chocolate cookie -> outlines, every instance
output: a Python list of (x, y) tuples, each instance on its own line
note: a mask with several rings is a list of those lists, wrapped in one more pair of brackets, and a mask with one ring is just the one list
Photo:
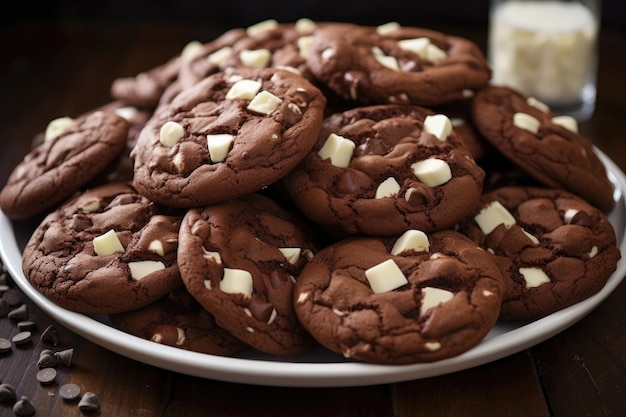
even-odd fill
[(283, 181), (293, 201), (307, 217), (326, 227), (350, 234), (360, 233), (379, 236), (391, 236), (412, 228), (429, 231), (451, 227), (469, 213), (480, 198), (484, 172), (475, 162), (453, 129), (447, 117), (422, 107), (407, 105), (378, 105), (355, 108), (325, 118), (317, 143), (303, 161)]
[(191, 351), (216, 355), (229, 356), (248, 350), (248, 346), (217, 325), (213, 316), (196, 301), (188, 292), (185, 287), (181, 286), (158, 300), (141, 308), (123, 313), (113, 314), (108, 316), (115, 327), (125, 332), (157, 343)]
[(46, 213), (68, 198), (104, 171), (121, 153), (126, 145), (129, 123), (123, 118), (110, 111), (94, 111), (75, 119), (68, 117), (61, 117), (50, 122), (45, 132), (43, 141), (34, 147), (14, 169), (0, 194), (0, 207), (8, 218), (15, 219), (23, 219)]
[(354, 237), (338, 242), (318, 252), (301, 273), (294, 288), (294, 306), (300, 322), (322, 345), (349, 358), (372, 363), (387, 364), (404, 364), (435, 361), (458, 355), (478, 344), (492, 328), (498, 317), (502, 295), (502, 279), (492, 256), (461, 234), (451, 230), (440, 231), (428, 234), (412, 229), (397, 238)]
[(512, 186), (498, 189), (484, 194), (481, 203), (469, 217), (459, 225), (459, 231), (494, 254), (505, 281), (505, 289), (501, 312), (501, 319), (535, 319), (569, 306), (591, 296), (600, 290), (614, 271), (621, 256), (613, 227), (602, 212), (578, 196), (564, 190), (525, 186)]
[(262, 352), (278, 356), (289, 356), (306, 352), (316, 345), (299, 323), (293, 310), (292, 293), (295, 281), (303, 268), (316, 251), (316, 244), (311, 239), (311, 234), (299, 219), (267, 197), (254, 193), (235, 200), (202, 208), (189, 209), (183, 219), (180, 231), (178, 262), (183, 281), (190, 294), (215, 317), (217, 323), (242, 341)]
[(590, 140), (578, 133), (576, 120), (571, 117), (558, 115), (550, 111), (546, 105), (509, 87), (490, 86), (481, 91), (474, 97), (472, 105), (472, 118), (476, 126), (486, 139), (507, 158), (545, 187), (564, 189), (580, 196), (606, 213), (614, 207), (613, 186), (608, 178), (606, 169), (596, 153)]
[(110, 314), (131, 310), (153, 302), (183, 284), (176, 263), (178, 232), (182, 215), (165, 213), (125, 183), (112, 183), (85, 191), (46, 216), (30, 238), (23, 252), (22, 265), (25, 276), (32, 286), (49, 299), (62, 307), (81, 313)]
[(135, 163), (133, 185), (144, 195), (155, 202), (177, 207), (199, 207), (235, 198), (261, 189), (281, 179), (299, 163), (314, 145), (323, 119), (325, 98), (317, 88), (301, 76), (285, 70), (269, 68), (258, 69), (242, 68), (214, 74), (178, 94), (171, 104), (153, 116), (141, 133), (133, 153)]
[(347, 99), (366, 104), (396, 103), (429, 106), (468, 97), (487, 84), (491, 75), (485, 56), (477, 45), (467, 39), (448, 35), (433, 30), (395, 25), (371, 27), (345, 23), (325, 25), (315, 30), (310, 48), (306, 56), (308, 68), (314, 76), (337, 94)]

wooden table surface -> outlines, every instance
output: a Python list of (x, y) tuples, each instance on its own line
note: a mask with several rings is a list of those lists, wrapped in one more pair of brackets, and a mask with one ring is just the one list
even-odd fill
[[(31, 343), (0, 355), (0, 383), (12, 384), (19, 398), (25, 396), (35, 405), (37, 416), (83, 416), (76, 403), (63, 401), (58, 388), (69, 382), (79, 385), (81, 392), (95, 392), (101, 407), (94, 415), (107, 416), (314, 416), (338, 417), (355, 416), (534, 416), (626, 416), (626, 284), (622, 283), (600, 306), (566, 330), (530, 348), (487, 364), (441, 376), (382, 385), (326, 388), (300, 388), (250, 385), (195, 377), (154, 367), (111, 352), (73, 333), (49, 317), (24, 296), (31, 316), (36, 323)], [(177, 53), (189, 40), (209, 41), (226, 29), (213, 26), (162, 24), (125, 25), (24, 23), (0, 29), (0, 183), (4, 184), (12, 168), (27, 152), (32, 139), (54, 117), (79, 114), (110, 101), (109, 85), (116, 77), (132, 75), (161, 63)], [(581, 131), (622, 168), (626, 170), (626, 55), (626, 33), (605, 29), (601, 34), (597, 108), (594, 117), (581, 125)], [(51, 323), (58, 331), (61, 343), (53, 349), (74, 348), (71, 367), (59, 367), (56, 382), (44, 386), (36, 380), (38, 356), (46, 346), (40, 340), (40, 334)], [(469, 37), (484, 47), (486, 34), (482, 28), (445, 28), (450, 32)], [(9, 339), (19, 331), (9, 318), (0, 318), (0, 336)], [(0, 403), (0, 416), (12, 416), (13, 402)]]

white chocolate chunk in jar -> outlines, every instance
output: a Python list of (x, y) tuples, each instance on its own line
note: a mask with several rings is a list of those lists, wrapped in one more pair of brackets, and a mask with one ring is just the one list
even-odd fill
[(366, 270), (365, 274), (370, 286), (374, 293), (381, 293), (394, 290), (408, 283), (406, 278), (403, 273), (397, 265), (392, 259), (388, 259)]

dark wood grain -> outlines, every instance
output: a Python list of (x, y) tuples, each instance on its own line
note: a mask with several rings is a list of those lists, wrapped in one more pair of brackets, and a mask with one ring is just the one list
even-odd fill
[[(608, 299), (586, 317), (563, 332), (529, 349), (478, 367), (442, 376), (393, 384), (342, 388), (301, 388), (256, 386), (205, 379), (168, 371), (115, 354), (69, 331), (42, 312), (28, 300), (24, 300), (37, 324), (30, 343), (0, 356), (0, 382), (9, 383), (36, 405), (38, 416), (83, 416), (76, 403), (62, 401), (58, 391), (61, 385), (71, 382), (98, 395), (102, 408), (95, 415), (108, 416), (270, 416), (382, 417), (441, 416), (617, 416), (626, 415), (626, 306), (626, 284), (622, 284)], [(35, 135), (53, 118), (65, 115), (76, 115), (109, 102), (109, 84), (117, 77), (133, 75), (162, 63), (179, 52), (189, 40), (211, 40), (226, 28), (206, 25), (166, 24), (117, 25), (69, 23), (59, 24), (30, 22), (0, 29), (0, 181), (4, 183), (13, 167), (27, 152)], [(581, 131), (622, 168), (626, 168), (626, 56), (616, 52), (626, 50), (626, 33), (613, 31), (601, 33), (597, 110), (593, 118), (581, 125)], [(70, 368), (59, 367), (56, 382), (48, 386), (41, 385), (35, 378), (39, 353), (46, 348), (55, 350), (74, 348), (74, 361)], [(49, 324), (56, 325), (62, 343), (53, 347), (40, 341), (41, 332)], [(484, 47), (485, 29), (452, 27), (445, 29), (469, 37)], [(0, 337), (11, 338), (18, 331), (15, 322), (0, 317)], [(12, 416), (12, 403), (0, 403), (0, 415)], [(16, 228), (27, 230), (33, 225), (16, 223)]]

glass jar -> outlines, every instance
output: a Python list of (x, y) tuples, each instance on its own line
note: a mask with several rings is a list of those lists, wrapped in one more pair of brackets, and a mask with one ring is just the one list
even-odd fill
[(594, 111), (596, 95), (597, 43), (601, 9), (600, 0), (491, 0), (488, 57), (493, 70), (492, 83), (496, 85), (508, 85), (547, 104), (554, 112), (571, 115), (581, 121), (590, 117)]

